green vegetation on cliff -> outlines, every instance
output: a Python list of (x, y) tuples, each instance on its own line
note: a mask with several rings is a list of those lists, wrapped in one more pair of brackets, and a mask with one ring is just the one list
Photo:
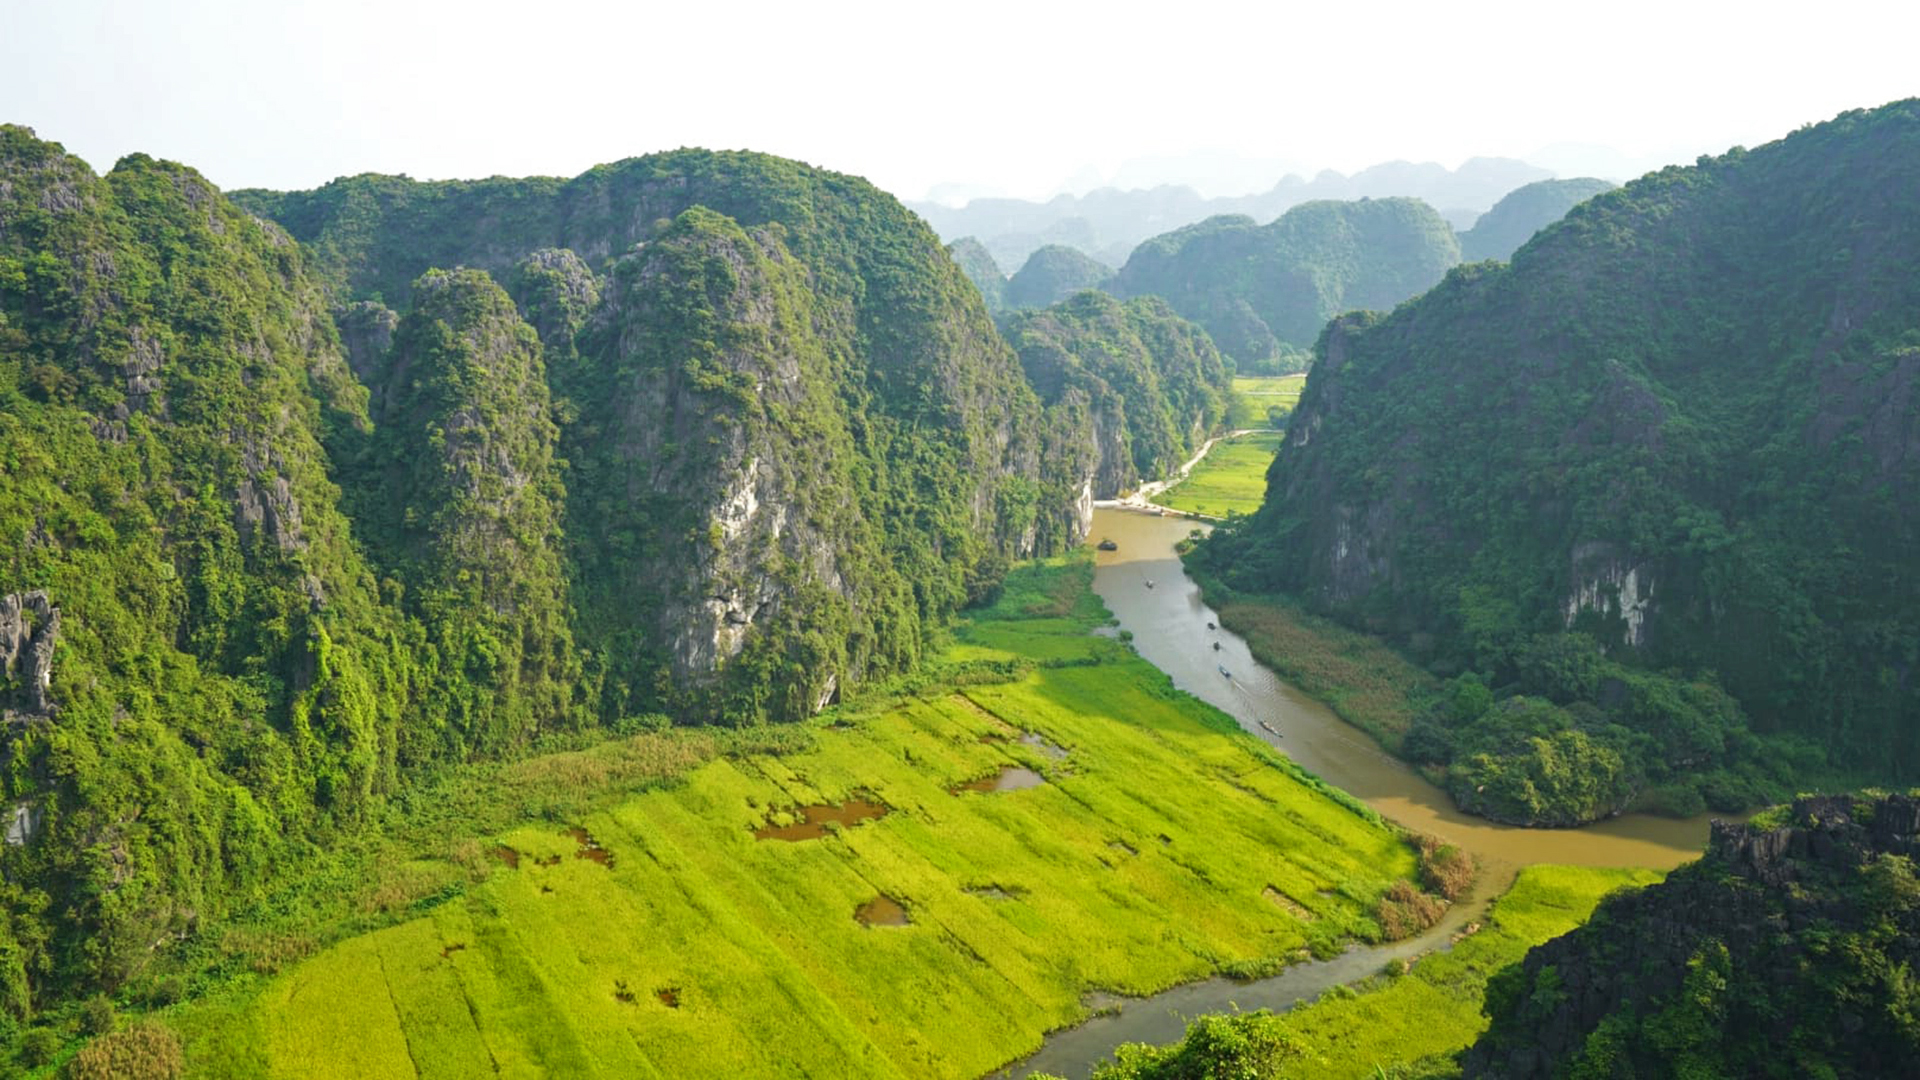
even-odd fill
[(1593, 178), (1540, 180), (1510, 192), (1474, 223), (1473, 227), (1458, 236), (1463, 261), (1506, 260), (1542, 228), (1561, 219), (1575, 206), (1594, 196), (1617, 188), (1612, 182)]
[(361, 176), (301, 195), (246, 194), (244, 204), (298, 233), (253, 216), (187, 168), (132, 155), (104, 178), (24, 128), (0, 127), (0, 566), (0, 799), (15, 825), (0, 855), (0, 1040), (56, 1044), (86, 994), (159, 1002), (182, 992), (173, 970), (237, 909), (278, 902), (293, 867), (337, 858), (449, 764), (664, 723), (799, 718), (852, 687), (909, 670), (937, 645), (956, 610), (993, 592), (1011, 559), (1072, 544), (1091, 467), (1069, 455), (973, 289), (922, 223), (865, 182), (758, 155), (689, 151), (606, 166), (577, 179), (434, 184)]
[(77, 992), (142, 980), (163, 950), (260, 888), (308, 842), (354, 822), (394, 779), (405, 724), (429, 726), (444, 714), (411, 692), (421, 677), (420, 628), (380, 602), (376, 580), (351, 536), (322, 440), (366, 435), (365, 396), (344, 364), (322, 295), (291, 238), (239, 211), (193, 170), (131, 155), (104, 178), (21, 127), (0, 127), (0, 535), (0, 659), (4, 659), (4, 801), (21, 823), (16, 840), (0, 848), (0, 1037)]
[(1906, 1074), (1920, 1057), (1920, 1026), (1911, 972), (1920, 960), (1920, 885), (1912, 862), (1920, 849), (1920, 798), (1897, 796), (1804, 798), (1749, 825), (1717, 824), (1706, 855), (1653, 887), (1608, 899), (1583, 928), (1535, 949), (1487, 985), (1488, 1031), (1464, 1058), (1466, 1076), (1519, 1080), (1551, 1077), (1880, 1077)]
[(1634, 795), (1677, 810), (1736, 807), (1818, 777), (1823, 753), (1836, 767), (1900, 778), (1920, 770), (1920, 582), (1909, 572), (1920, 545), (1920, 511), (1901, 493), (1919, 489), (1920, 195), (1889, 178), (1920, 167), (1920, 104), (1904, 102), (1808, 128), (1773, 144), (1665, 171), (1584, 203), (1517, 252), (1511, 265), (1475, 264), (1389, 316), (1348, 316), (1330, 324), (1258, 517), (1202, 547), (1202, 558), (1235, 588), (1293, 593), (1349, 622), (1390, 635), (1453, 682), (1449, 703), (1403, 748), (1416, 759), (1450, 763), (1490, 814), (1531, 820), (1541, 775), (1579, 776), (1544, 820), (1570, 820)]
[(390, 177), (354, 176), (302, 194), (240, 193), (235, 198), (279, 220), (310, 249), (342, 299), (404, 300), (414, 278), (434, 265), (478, 267), (507, 284), (544, 341), (566, 474), (565, 522), (585, 683), (579, 704), (609, 721), (654, 710), (737, 721), (805, 716), (848, 684), (911, 667), (952, 611), (986, 592), (1011, 557), (1058, 549), (1079, 536), (1073, 497), (1084, 477), (1041, 423), (1041, 407), (954, 261), (918, 219), (864, 181), (757, 154), (684, 151), (601, 166), (575, 179), (421, 183)]
[(1093, 497), (1112, 498), (1146, 480), (1169, 475), (1190, 458), (1225, 419), (1231, 392), (1227, 366), (1205, 333), (1155, 298), (1122, 302), (1089, 290), (1044, 310), (1009, 312), (1002, 328), (1017, 353), (1026, 376), (1047, 407), (1049, 431), (1076, 434), (1093, 461)]
[(1063, 301), (1081, 291), (1101, 288), (1115, 276), (1111, 269), (1074, 248), (1061, 245), (1047, 245), (1035, 251), (1007, 281), (1003, 294), (1005, 306), (1013, 310), (1048, 307)]
[(1389, 308), (1433, 286), (1461, 257), (1453, 230), (1432, 208), (1416, 199), (1390, 198), (1349, 202), (1316, 202), (1299, 205), (1265, 226), (1245, 216), (1220, 216), (1147, 240), (1136, 249), (1110, 287), (1122, 296), (1159, 295), (1181, 314), (1201, 324), (1243, 373), (1277, 373), (1305, 368), (1309, 349), (1330, 317), (1351, 309)]
[(997, 315), (1005, 306), (1004, 294), (1008, 283), (1007, 278), (988, 250), (977, 240), (971, 237), (962, 237), (947, 245), (947, 250), (966, 276), (979, 290), (989, 313)]

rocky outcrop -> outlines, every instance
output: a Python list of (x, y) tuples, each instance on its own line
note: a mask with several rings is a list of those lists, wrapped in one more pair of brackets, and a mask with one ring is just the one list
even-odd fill
[(575, 355), (574, 337), (583, 327), (601, 299), (600, 283), (586, 263), (570, 249), (544, 248), (533, 252), (517, 264), (509, 278), (509, 290), (527, 323), (538, 333), (549, 363), (570, 362)]
[(1653, 886), (1606, 899), (1587, 926), (1536, 948), (1488, 988), (1489, 1030), (1464, 1057), (1465, 1076), (1533, 1080), (1606, 1064), (1604, 1075), (1905, 1075), (1916, 1048), (1899, 985), (1883, 974), (1920, 963), (1920, 890), (1911, 861), (1920, 855), (1920, 795), (1896, 794), (1874, 798), (1845, 796), (1802, 797), (1764, 825), (1715, 822), (1705, 857)]
[(1223, 359), (1204, 332), (1153, 297), (1123, 302), (1101, 293), (1084, 292), (1044, 310), (1010, 313), (1002, 328), (1018, 354), (1023, 371), (1050, 412), (1048, 427), (1075, 443), (1071, 456), (1097, 499), (1113, 499), (1144, 481), (1172, 475), (1225, 420), (1231, 382)]
[(61, 612), (41, 589), (23, 593), (10, 593), (0, 597), (0, 671), (12, 688), (7, 696), (20, 705), (20, 709), (6, 709), (6, 720), (51, 716), (56, 707), (51, 700), (53, 652), (59, 639)]
[(381, 401), (378, 393), (384, 390), (386, 358), (400, 315), (378, 301), (363, 300), (349, 303), (333, 314), (350, 369), (361, 383), (376, 392), (369, 402), (370, 411), (379, 416)]
[[(805, 619), (824, 627), (852, 628), (873, 617), (842, 565), (843, 552), (876, 544), (872, 525), (848, 480), (854, 448), (829, 378), (827, 350), (798, 313), (805, 305), (805, 273), (771, 230), (748, 231), (720, 215), (698, 210), (685, 213), (671, 230), (614, 266), (610, 290), (586, 332), (594, 358), (616, 374), (602, 400), (588, 401), (588, 425), (602, 437), (583, 457), (603, 464), (593, 481), (620, 493), (603, 508), (605, 529), (637, 535), (630, 557), (609, 560), (582, 553), (606, 571), (613, 594), (635, 598), (651, 650), (666, 660), (673, 678), (684, 686), (711, 687), (757, 636), (776, 623)], [(810, 708), (830, 699), (842, 676), (860, 678), (870, 658), (832, 640), (793, 690)], [(690, 339), (676, 318), (691, 305), (710, 330)]]

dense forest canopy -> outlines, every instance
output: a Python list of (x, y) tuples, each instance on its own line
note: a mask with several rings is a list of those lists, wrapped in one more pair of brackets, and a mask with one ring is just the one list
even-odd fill
[(1351, 309), (1388, 308), (1433, 286), (1460, 258), (1458, 242), (1450, 226), (1430, 206), (1415, 199), (1395, 198), (1349, 202), (1319, 201), (1298, 206), (1264, 226), (1245, 216), (1215, 217), (1147, 241), (1136, 249), (1111, 289), (1122, 296), (1158, 295), (1183, 315), (1201, 324), (1242, 371), (1298, 370), (1321, 327), (1332, 316)]
[(1025, 374), (1048, 408), (1048, 426), (1051, 431), (1081, 434), (1095, 463), (1092, 493), (1097, 498), (1114, 498), (1148, 480), (1173, 474), (1226, 419), (1232, 385), (1224, 360), (1201, 328), (1177, 315), (1162, 301), (1149, 297), (1122, 302), (1099, 292), (1083, 291), (1048, 309), (1009, 312), (1002, 327), (1019, 356)]
[[(1240, 587), (1292, 590), (1346, 619), (1394, 636), (1444, 674), (1460, 673), (1457, 706), (1431, 724), (1413, 756), (1465, 765), (1475, 788), (1557, 767), (1582, 779), (1570, 802), (1587, 806), (1664, 777), (1699, 787), (1709, 802), (1739, 805), (1759, 766), (1810, 769), (1822, 751), (1840, 767), (1903, 778), (1920, 768), (1920, 580), (1914, 576), (1920, 521), (1912, 493), (1920, 488), (1920, 192), (1907, 180), (1920, 169), (1920, 102), (1841, 116), (1768, 145), (1669, 169), (1589, 200), (1516, 252), (1510, 265), (1473, 264), (1391, 315), (1349, 315), (1330, 324), (1258, 517), (1212, 546), (1211, 562)], [(1760, 755), (1739, 710), (1759, 733), (1795, 738)]]
[(1463, 261), (1506, 260), (1541, 228), (1558, 220), (1579, 203), (1618, 186), (1609, 181), (1590, 178), (1575, 178), (1538, 181), (1510, 192), (1474, 222), (1472, 227), (1458, 236)]
[(104, 178), (27, 128), (0, 127), (0, 533), (9, 538), (0, 583), (6, 805), (15, 808), (20, 841), (0, 848), (0, 1028), (74, 992), (126, 985), (163, 948), (263, 890), (281, 867), (350, 832), (435, 763), (518, 753), (549, 735), (677, 721), (745, 723), (810, 715), (848, 686), (912, 668), (958, 608), (993, 592), (1010, 559), (1060, 550), (1082, 537), (1094, 468), (1073, 432), (1056, 432), (975, 290), (923, 222), (863, 181), (760, 155), (685, 151), (602, 166), (576, 178), (428, 184), (379, 175), (343, 179), (314, 192), (224, 195), (189, 168), (132, 155)]

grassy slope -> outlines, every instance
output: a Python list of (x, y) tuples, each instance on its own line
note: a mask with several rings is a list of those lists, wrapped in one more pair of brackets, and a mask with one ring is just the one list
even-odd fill
[[(1036, 655), (1052, 661), (1008, 681), (937, 690), (814, 725), (810, 745), (778, 756), (742, 748), (690, 768), (681, 779), (594, 808), (566, 789), (551, 810), (497, 835), (521, 857), (467, 888), (435, 852), (387, 868), (401, 881), (441, 882), (404, 907), (414, 918), (339, 943), (263, 982), (256, 979), (168, 1017), (185, 1035), (195, 1076), (690, 1075), (972, 1076), (1034, 1048), (1045, 1031), (1082, 1018), (1089, 989), (1145, 993), (1240, 960), (1277, 957), (1378, 931), (1366, 914), (1393, 879), (1414, 876), (1413, 854), (1370, 814), (1332, 797), (1221, 715), (1172, 690), (1164, 675), (1089, 629), (1103, 620), (1084, 559), (1016, 574), (999, 606), (966, 629), (952, 659), (981, 664)], [(794, 806), (863, 793), (894, 812), (819, 841), (755, 841), (751, 829)], [(1043, 771), (1051, 782), (1023, 792), (952, 795), (949, 788), (1013, 762)], [(864, 928), (852, 911), (881, 892), (905, 903), (911, 927)], [(576, 754), (528, 768), (593, 786), (596, 756)], [(610, 869), (578, 857), (568, 826), (583, 825), (614, 857)], [(983, 737), (1034, 730), (1071, 753), (1058, 762), (1021, 744)], [(1260, 894), (1271, 885), (1317, 916), (1304, 923)], [(538, 803), (523, 789), (501, 788), (522, 809)]]
[[(1511, 889), (1497, 902), (1484, 928), (1447, 951), (1426, 956), (1402, 976), (1383, 975), (1280, 1015), (1262, 1012), (1224, 1022), (1242, 1028), (1240, 1040), (1216, 1038), (1216, 1044), (1266, 1046), (1263, 1078), (1310, 1077), (1332, 1080), (1397, 1075), (1386, 1070), (1464, 1049), (1488, 1024), (1481, 1011), (1487, 979), (1537, 945), (1583, 924), (1602, 897), (1617, 888), (1647, 886), (1664, 876), (1658, 872), (1540, 865), (1523, 870)], [(1175, 1075), (1155, 1067), (1183, 1048), (1123, 1050), (1117, 1062), (1096, 1073), (1097, 1080), (1129, 1080), (1134, 1077)]]

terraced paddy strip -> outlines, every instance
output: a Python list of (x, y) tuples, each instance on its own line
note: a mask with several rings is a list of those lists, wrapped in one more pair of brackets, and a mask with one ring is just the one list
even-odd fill
[(1153, 499), (1156, 504), (1220, 519), (1232, 513), (1250, 514), (1258, 509), (1265, 496), (1267, 472), (1284, 436), (1277, 432), (1256, 432), (1221, 441), (1193, 469), (1188, 478)]
[[(1045, 661), (1009, 681), (939, 691), (819, 724), (810, 748), (786, 754), (744, 753), (691, 767), (678, 781), (569, 820), (534, 820), (483, 840), (515, 852), (482, 882), (403, 923), (341, 943), (275, 977), (242, 1003), (176, 1010), (196, 1075), (314, 1077), (817, 1075), (883, 1077), (975, 1077), (1037, 1049), (1045, 1032), (1085, 1018), (1093, 991), (1146, 994), (1235, 964), (1327, 952), (1380, 933), (1369, 913), (1390, 883), (1415, 876), (1413, 852), (1369, 811), (1331, 796), (1224, 715), (1182, 693), (1120, 643), (1090, 633), (1105, 615), (1087, 591), (1091, 568), (1084, 558), (1023, 572), (953, 650), (975, 664)], [(887, 808), (792, 841), (754, 835), (805, 822), (805, 807), (844, 806), (856, 799)], [(1021, 790), (952, 791), (1012, 767), (1045, 779)], [(906, 925), (867, 926), (858, 916), (882, 896), (900, 905)]]

